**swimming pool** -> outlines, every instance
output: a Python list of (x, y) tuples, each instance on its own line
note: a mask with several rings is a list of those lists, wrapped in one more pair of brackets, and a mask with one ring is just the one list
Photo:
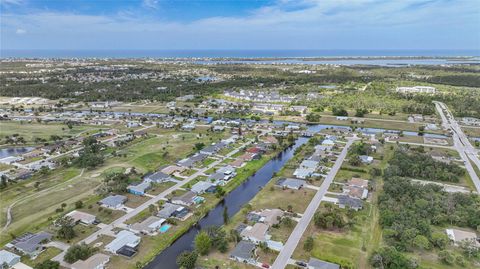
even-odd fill
[(159, 230), (161, 233), (164, 233), (168, 231), (171, 226), (167, 224), (166, 224), (162, 226), (161, 226)]

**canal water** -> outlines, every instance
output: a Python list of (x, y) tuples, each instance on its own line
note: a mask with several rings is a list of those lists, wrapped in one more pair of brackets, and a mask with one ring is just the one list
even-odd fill
[(20, 155), (31, 151), (35, 148), (33, 147), (12, 147), (10, 148), (6, 148), (0, 149), (0, 159), (12, 156)]
[(224, 200), (220, 203), (203, 218), (199, 221), (198, 225), (192, 227), (183, 235), (175, 241), (172, 245), (156, 256), (154, 260), (147, 265), (144, 269), (177, 269), (176, 257), (184, 251), (190, 251), (194, 249), (193, 242), (195, 237), (203, 228), (215, 225), (219, 226), (223, 224), (223, 215), (224, 207), (228, 206), (228, 215), (231, 216), (235, 214), (256, 195), (263, 186), (269, 182), (275, 172), (279, 171), (283, 167), (285, 163), (293, 157), (295, 149), (307, 142), (309, 138), (299, 137), (292, 146), (286, 149), (264, 165), (263, 167), (250, 177), (234, 190), (225, 196)]

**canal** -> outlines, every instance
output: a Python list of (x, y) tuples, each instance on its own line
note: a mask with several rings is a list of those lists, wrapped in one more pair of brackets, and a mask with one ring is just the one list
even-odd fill
[(193, 242), (195, 237), (202, 228), (215, 225), (218, 226), (223, 224), (223, 215), (224, 207), (227, 206), (228, 210), (228, 214), (230, 217), (234, 215), (258, 193), (261, 188), (269, 182), (275, 172), (279, 171), (283, 167), (285, 163), (293, 157), (295, 149), (307, 142), (309, 138), (299, 137), (293, 145), (281, 152), (277, 156), (271, 160), (234, 190), (225, 196), (224, 200), (220, 203), (203, 218), (199, 221), (198, 225), (192, 227), (184, 234), (180, 237), (170, 246), (155, 257), (153, 261), (148, 264), (144, 269), (177, 269), (176, 257), (184, 251), (190, 251), (194, 249)]

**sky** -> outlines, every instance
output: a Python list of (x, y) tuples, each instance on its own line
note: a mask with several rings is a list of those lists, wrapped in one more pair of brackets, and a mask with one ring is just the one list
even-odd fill
[(444, 49), (480, 49), (480, 0), (262, 0), (199, 0), (195, 1), (179, 0), (0, 0), (0, 44), (2, 49), (21, 49), (25, 50), (40, 49), (89, 50), (105, 49), (114, 50), (182, 50), (213, 49), (217, 50), (324, 49), (412, 49), (421, 50)]

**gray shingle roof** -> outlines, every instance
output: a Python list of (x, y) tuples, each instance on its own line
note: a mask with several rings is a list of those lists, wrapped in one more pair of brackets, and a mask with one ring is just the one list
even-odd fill
[(236, 257), (247, 260), (252, 258), (253, 256), (253, 252), (255, 249), (255, 244), (247, 241), (240, 241), (230, 255), (234, 257)]
[(336, 264), (320, 260), (314, 258), (310, 258), (310, 259), (308, 263), (309, 268), (316, 269), (340, 269), (340, 266)]

